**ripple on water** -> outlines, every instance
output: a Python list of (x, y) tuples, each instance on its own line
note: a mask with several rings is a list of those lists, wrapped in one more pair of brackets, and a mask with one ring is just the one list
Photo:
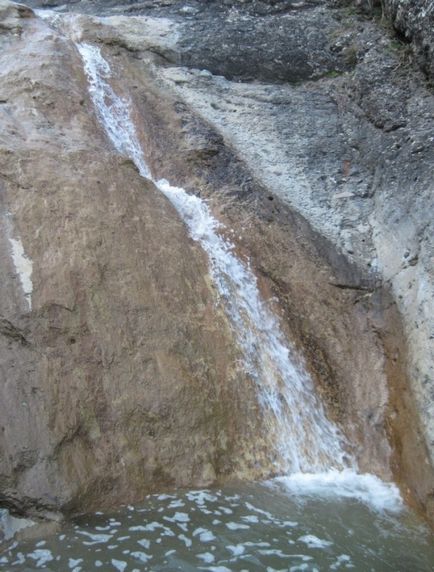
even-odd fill
[[(406, 572), (431, 570), (434, 559), (434, 547), (428, 530), (409, 513), (396, 514), (374, 511), (356, 499), (314, 498), (299, 499), (282, 490), (264, 485), (247, 485), (242, 487), (210, 491), (191, 491), (168, 495), (150, 495), (141, 506), (125, 508), (114, 515), (94, 514), (79, 518), (65, 526), (61, 534), (32, 542), (15, 543), (0, 558), (0, 570), (24, 572), (43, 570), (54, 572), (86, 572), (99, 569), (110, 572), (163, 571), (229, 570), (235, 572), (284, 571), (345, 570)], [(197, 510), (198, 506), (205, 508), (210, 515)], [(219, 520), (213, 517), (219, 511)]]

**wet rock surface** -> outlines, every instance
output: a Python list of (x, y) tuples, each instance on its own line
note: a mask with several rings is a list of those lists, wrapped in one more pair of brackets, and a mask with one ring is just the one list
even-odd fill
[[(237, 421), (244, 407), (250, 407), (249, 386), (237, 368), (233, 341), (224, 317), (217, 308), (203, 255), (192, 243), (175, 211), (152, 185), (144, 182), (131, 162), (115, 154), (101, 132), (88, 99), (87, 88), (80, 61), (72, 43), (56, 35), (42, 20), (31, 18), (23, 24), (20, 36), (2, 35), (1, 130), (0, 157), (2, 212), (1, 354), (2, 358), (0, 458), (1, 502), (12, 510), (30, 513), (87, 510), (93, 506), (116, 504), (121, 500), (140, 498), (149, 488), (214, 481), (217, 473), (234, 473), (237, 462), (232, 454), (224, 458), (240, 435)], [(14, 267), (10, 239), (21, 243), (27, 258), (33, 260), (31, 302), (22, 294), (20, 266)], [(231, 393), (241, 386), (246, 405)], [(256, 416), (248, 417), (245, 411), (242, 416), (253, 429)], [(250, 454), (239, 442), (240, 457)]]
[[(108, 17), (105, 21), (83, 16), (78, 22), (85, 40), (102, 43), (124, 93), (131, 96), (149, 162), (156, 176), (163, 176), (210, 200), (215, 213), (235, 232), (233, 238), (242, 256), (250, 256), (265, 295), (278, 297), (287, 334), (302, 351), (331, 414), (360, 448), (358, 456), (362, 468), (389, 477), (391, 469), (429, 511), (434, 451), (432, 173), (434, 158), (434, 96), (423, 74), (414, 67), (405, 45), (376, 23), (346, 6), (321, 2), (26, 2), (30, 6)], [(63, 33), (5, 4), (0, 38), (2, 53), (0, 173), (4, 244), (0, 259), (7, 279), (1, 285), (4, 370), (0, 480), (3, 502), (17, 509), (71, 510), (130, 501), (157, 487), (215, 481), (239, 474), (259, 476), (260, 443), (252, 452), (247, 444), (258, 430), (253, 391), (235, 368), (237, 354), (226, 319), (215, 308), (203, 254), (190, 241), (175, 212), (151, 185), (145, 185), (131, 164), (113, 153), (95, 121), (76, 51)], [(31, 313), (11, 258), (9, 237), (19, 237), (34, 265)], [(407, 26), (403, 8), (389, 8), (397, 27)], [(395, 452), (390, 461), (390, 440)]]

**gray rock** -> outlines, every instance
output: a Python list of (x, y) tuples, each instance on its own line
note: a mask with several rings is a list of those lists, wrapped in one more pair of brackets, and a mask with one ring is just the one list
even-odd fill
[(434, 6), (432, 0), (385, 0), (386, 15), (390, 20), (402, 39), (412, 44), (419, 64), (424, 71), (433, 78), (434, 76)]
[(0, 509), (0, 547), (3, 542), (6, 542), (14, 538), (17, 533), (22, 530), (26, 528), (34, 526), (35, 522), (31, 520), (22, 518), (17, 518), (11, 515), (8, 510), (4, 509)]

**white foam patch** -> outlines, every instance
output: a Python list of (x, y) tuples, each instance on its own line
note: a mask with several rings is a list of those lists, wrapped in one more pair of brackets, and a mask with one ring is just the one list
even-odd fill
[(205, 490), (199, 490), (197, 491), (191, 491), (186, 495), (187, 499), (199, 505), (203, 505), (207, 502), (216, 502), (218, 499), (218, 497)]
[(132, 531), (140, 531), (153, 532), (158, 529), (162, 529), (163, 531), (162, 535), (165, 536), (175, 536), (175, 533), (172, 531), (167, 527), (158, 522), (153, 522), (149, 523), (145, 526), (139, 525), (140, 526), (130, 527), (129, 530)]
[(275, 556), (281, 558), (287, 558), (290, 556), (286, 554), (285, 554), (279, 549), (261, 549), (260, 548), (259, 553), (266, 556)]
[(187, 538), (184, 534), (181, 534), (177, 537), (184, 542), (187, 548), (191, 547), (192, 546), (192, 542), (191, 539)]
[(32, 304), (32, 300), (31, 296), (33, 291), (32, 274), (33, 268), (33, 264), (30, 258), (25, 254), (23, 245), (20, 239), (8, 238), (11, 245), (12, 253), (12, 258), (16, 272), (20, 280), (21, 286), (26, 300), (28, 304), (29, 310), (31, 310)]
[(92, 545), (102, 543), (106, 543), (113, 538), (111, 534), (95, 534), (82, 530), (80, 530), (76, 533), (85, 536), (89, 538), (90, 538), (91, 542), (83, 542), (83, 544), (88, 545)]
[(131, 552), (131, 556), (143, 563), (147, 563), (148, 561), (152, 559), (152, 556), (141, 551), (134, 551), (136, 552)]
[(343, 554), (339, 556), (338, 557), (334, 563), (330, 566), (330, 570), (336, 570), (343, 566), (352, 568), (353, 566), (351, 563), (351, 558), (349, 555)]
[(249, 529), (250, 527), (249, 525), (232, 522), (228, 522), (230, 523), (226, 523), (226, 527), (230, 530), (236, 531), (235, 530)]
[(197, 557), (205, 563), (209, 564), (214, 562), (215, 560), (215, 558), (213, 554), (209, 552), (204, 552), (206, 553), (197, 554)]
[(159, 494), (157, 497), (157, 499), (161, 501), (166, 500), (177, 498), (173, 495), (171, 495), (163, 493), (164, 494)]
[(334, 543), (333, 542), (322, 539), (319, 538), (314, 535), (308, 534), (309, 535), (305, 535), (298, 538), (298, 541), (305, 543), (309, 548), (320, 548), (318, 549), (325, 548), (330, 546)]
[(187, 513), (178, 512), (177, 511), (173, 517), (164, 517), (164, 519), (170, 522), (183, 523), (189, 522), (190, 519)]
[(73, 569), (74, 568), (78, 566), (79, 564), (83, 562), (83, 559), (80, 558), (78, 559), (69, 558), (68, 563), (69, 568)]
[(255, 515), (250, 515), (248, 516), (242, 516), (241, 519), (245, 522), (253, 523), (257, 523), (259, 522), (259, 518)]
[(293, 528), (298, 526), (298, 522), (294, 521), (283, 521), (279, 523), (279, 526), (284, 527), (286, 527)]
[(38, 568), (43, 566), (47, 563), (53, 560), (54, 560), (54, 558), (50, 550), (46, 549), (36, 549), (31, 553), (27, 555), (30, 558), (36, 561), (36, 567), (39, 567)]
[(212, 532), (207, 529), (203, 528), (198, 528), (193, 532), (193, 536), (199, 536), (199, 537), (200, 542), (209, 542), (215, 540), (216, 538)]
[(359, 474), (349, 468), (343, 471), (332, 470), (327, 472), (314, 474), (306, 473), (298, 473), (284, 477), (279, 477), (267, 482), (281, 484), (289, 492), (298, 497), (322, 497), (328, 499), (353, 499), (363, 503), (375, 511), (397, 513), (403, 509), (403, 502), (398, 487), (392, 483), (386, 483), (374, 475), (368, 474)]
[(298, 555), (298, 556), (302, 561), (306, 561), (305, 562), (314, 560), (313, 557), (305, 555)]
[(240, 501), (241, 499), (240, 495), (236, 494), (232, 495), (228, 495), (224, 497), (226, 501), (232, 502), (233, 501)]
[(111, 562), (114, 568), (119, 572), (124, 572), (127, 567), (127, 562), (118, 560), (116, 559), (112, 559)]
[(148, 550), (150, 548), (150, 544), (151, 544), (149, 540), (145, 539), (140, 539), (142, 540), (138, 540), (137, 543), (144, 548)]
[(168, 506), (169, 509), (176, 508), (181, 508), (185, 506), (185, 504), (181, 499), (177, 499), (177, 500), (172, 501)]
[(20, 552), (19, 554), (18, 552), (16, 559), (12, 564), (13, 566), (17, 565), (22, 564), (25, 562), (25, 558), (23, 554)]
[(267, 517), (267, 518), (272, 519), (273, 519), (273, 517), (270, 513), (259, 508), (255, 506), (248, 502), (245, 502), (245, 506), (250, 510)]
[(227, 545), (226, 548), (231, 552), (233, 556), (238, 556), (242, 555), (245, 551), (245, 547), (241, 544), (237, 544), (239, 545)]

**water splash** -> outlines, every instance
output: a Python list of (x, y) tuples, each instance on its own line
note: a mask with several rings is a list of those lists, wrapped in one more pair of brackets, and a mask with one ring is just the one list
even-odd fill
[(278, 477), (267, 483), (273, 487), (277, 486), (298, 498), (319, 497), (333, 501), (341, 499), (355, 499), (369, 506), (378, 512), (398, 513), (402, 508), (402, 500), (398, 487), (385, 482), (373, 474), (359, 474), (350, 468), (342, 471), (331, 470), (323, 473), (296, 473), (288, 476)]
[[(116, 149), (133, 160), (142, 176), (152, 180), (174, 206), (187, 226), (191, 237), (200, 244), (208, 256), (210, 273), (235, 331), (243, 357), (243, 365), (246, 372), (256, 383), (259, 399), (269, 434), (275, 446), (277, 468), (287, 473), (298, 474), (314, 473), (322, 481), (345, 474), (346, 484), (351, 481), (349, 474), (358, 477), (356, 462), (346, 452), (347, 444), (339, 429), (327, 418), (323, 407), (315, 394), (313, 384), (299, 356), (288, 346), (276, 316), (261, 297), (255, 276), (249, 267), (235, 255), (233, 245), (221, 236), (222, 225), (213, 216), (207, 204), (197, 196), (188, 194), (184, 189), (171, 185), (166, 179), (154, 180), (146, 161), (130, 112), (130, 101), (117, 94), (110, 84), (111, 71), (98, 46), (80, 43), (76, 45), (82, 58), (89, 83), (89, 91), (104, 129)], [(359, 498), (360, 480), (352, 479), (357, 485), (353, 487), (355, 498)], [(390, 488), (392, 498), (399, 494), (394, 485), (383, 485)], [(303, 483), (303, 476), (296, 482)], [(293, 488), (296, 481), (290, 481)], [(336, 482), (339, 488), (339, 477)]]

